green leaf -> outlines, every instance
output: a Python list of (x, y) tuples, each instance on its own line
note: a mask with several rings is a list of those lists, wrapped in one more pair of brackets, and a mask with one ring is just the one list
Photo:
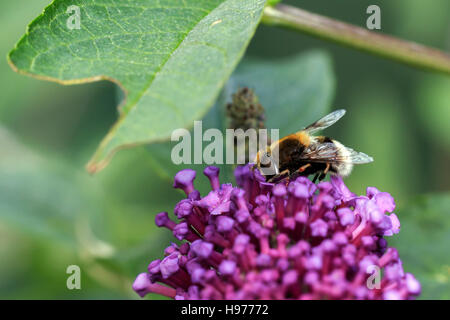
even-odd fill
[(401, 232), (396, 236), (389, 239), (389, 246), (393, 246), (398, 249), (405, 271), (413, 273), (415, 277), (419, 280), (422, 286), (422, 293), (420, 297), (423, 299), (450, 299), (450, 257), (448, 245), (450, 242), (450, 194), (444, 194), (440, 195), (428, 195), (422, 196), (403, 209), (399, 210), (398, 214), (401, 224)]
[[(288, 58), (279, 60), (264, 60), (249, 58), (243, 60), (231, 77), (215, 105), (203, 120), (203, 129), (212, 128), (218, 128), (224, 132), (224, 109), (227, 102), (231, 102), (231, 97), (238, 87), (248, 86), (254, 89), (266, 111), (267, 124), (269, 128), (280, 128), (280, 136), (294, 132), (311, 123), (327, 113), (330, 109), (331, 102), (333, 98), (335, 82), (330, 58), (323, 51), (311, 51)], [(192, 165), (177, 166), (173, 164), (170, 158), (171, 154), (171, 148), (178, 142), (153, 144), (147, 148), (152, 155), (155, 170), (159, 172), (166, 178), (172, 180), (176, 172), (185, 167), (196, 168), (199, 173), (204, 166)], [(225, 164), (221, 169), (221, 176), (224, 181), (231, 182), (232, 176)]]
[(274, 6), (280, 2), (282, 1), (280, 0), (268, 0), (267, 3), (267, 5), (272, 6)]
[[(260, 20), (266, 0), (187, 0), (173, 1), (151, 0), (83, 1), (55, 0), (39, 17), (30, 24), (26, 33), (9, 55), (9, 61), (15, 71), (66, 84), (73, 84), (106, 79), (118, 83), (127, 94), (119, 119), (102, 142), (88, 166), (89, 171), (94, 172), (104, 167), (116, 151), (122, 148), (166, 139), (174, 129), (190, 126), (194, 120), (201, 118), (213, 104), (223, 85), (242, 56)], [(78, 5), (81, 11), (81, 29), (68, 30), (67, 21), (71, 15), (65, 11), (72, 5)]]

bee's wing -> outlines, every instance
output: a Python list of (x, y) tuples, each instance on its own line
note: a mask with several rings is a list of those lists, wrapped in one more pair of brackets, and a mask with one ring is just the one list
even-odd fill
[(349, 154), (347, 157), (348, 161), (349, 161), (353, 164), (363, 164), (373, 162), (374, 160), (372, 157), (362, 152), (359, 152), (347, 147), (345, 147)]
[(373, 162), (373, 158), (369, 156), (364, 153), (355, 151), (353, 149), (342, 146), (339, 148), (333, 143), (329, 142), (317, 145), (314, 149), (308, 149), (302, 154), (301, 159), (310, 161), (311, 162), (320, 162), (325, 163), (329, 162), (336, 163), (344, 163), (361, 164)]
[(311, 134), (315, 132), (326, 128), (332, 125), (345, 115), (346, 111), (343, 109), (339, 109), (325, 116), (324, 117), (305, 128), (304, 130)]

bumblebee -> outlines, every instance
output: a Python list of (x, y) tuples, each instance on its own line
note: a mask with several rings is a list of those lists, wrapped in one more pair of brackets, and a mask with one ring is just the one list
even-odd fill
[(344, 177), (348, 176), (351, 172), (354, 164), (361, 164), (373, 162), (373, 158), (361, 152), (359, 152), (347, 147), (335, 140), (325, 136), (313, 136), (313, 134), (332, 125), (340, 119), (345, 114), (346, 110), (340, 109), (329, 114), (300, 131), (273, 142), (270, 146), (257, 152), (255, 159), (256, 166), (265, 177), (267, 182), (276, 182), (287, 178), (290, 179), (300, 176), (305, 176), (314, 175), (313, 182), (320, 181), (324, 179), (327, 174), (335, 174)]

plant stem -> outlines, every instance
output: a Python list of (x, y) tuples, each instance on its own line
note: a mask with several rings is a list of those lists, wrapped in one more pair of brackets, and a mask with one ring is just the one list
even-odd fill
[(268, 25), (278, 26), (287, 28), (328, 40), (344, 45), (417, 67), (450, 74), (450, 56), (444, 52), (415, 43), (399, 39), (371, 31), (349, 24), (316, 14), (291, 6), (282, 4), (279, 4), (273, 7), (269, 6), (265, 8), (262, 22)]

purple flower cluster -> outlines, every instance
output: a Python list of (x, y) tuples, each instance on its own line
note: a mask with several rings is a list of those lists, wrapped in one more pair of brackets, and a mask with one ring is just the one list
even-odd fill
[(330, 182), (313, 183), (305, 177), (299, 177), (293, 181), (275, 184), (267, 183), (257, 170), (253, 170), (250, 164), (234, 170), (238, 187), (219, 183), (219, 168), (209, 166), (203, 171), (210, 181), (212, 190), (203, 198), (194, 187), (195, 171), (188, 169), (178, 172), (173, 187), (182, 189), (187, 197), (176, 205), (174, 212), (180, 222), (170, 220), (167, 212), (158, 213), (155, 220), (157, 225), (171, 230), (176, 239), (183, 240), (180, 245), (173, 243), (165, 249), (164, 258), (152, 261), (148, 267), (148, 272), (139, 274), (132, 288), (142, 297), (149, 293), (155, 293), (177, 299), (412, 299), (420, 293), (420, 284), (411, 273), (404, 273), (396, 248), (388, 248), (384, 237), (399, 233), (400, 223), (394, 212), (395, 202), (391, 195), (372, 187), (367, 188), (367, 196), (357, 196), (348, 190), (340, 177), (332, 176)]

